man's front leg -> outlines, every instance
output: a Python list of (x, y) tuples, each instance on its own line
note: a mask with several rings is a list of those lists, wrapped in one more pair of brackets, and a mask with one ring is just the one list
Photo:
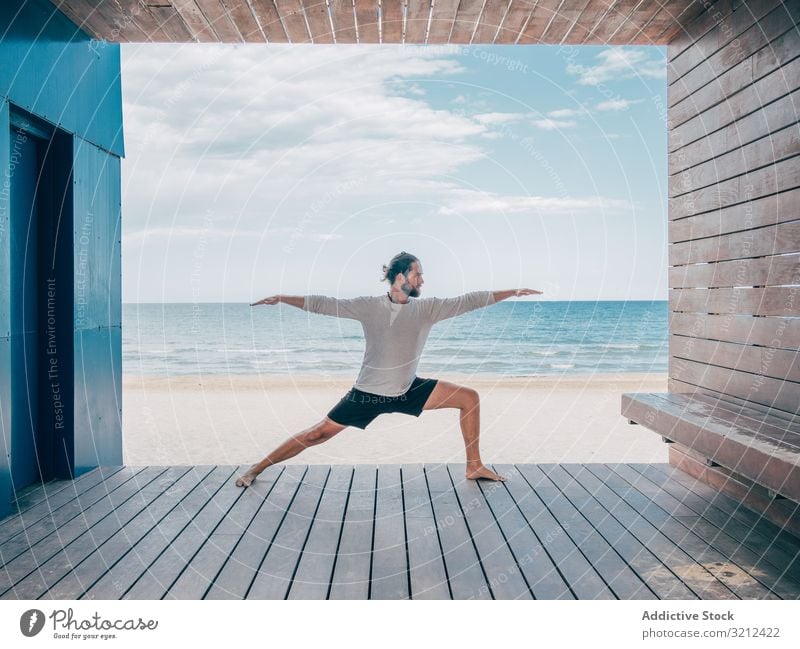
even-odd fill
[(467, 460), (465, 478), (475, 480), (483, 478), (498, 481), (506, 481), (505, 477), (501, 476), (484, 465), (480, 457), (479, 443), (480, 435), (480, 400), (477, 391), (471, 390), (465, 407), (461, 409), (460, 418), (461, 429), (465, 443)]

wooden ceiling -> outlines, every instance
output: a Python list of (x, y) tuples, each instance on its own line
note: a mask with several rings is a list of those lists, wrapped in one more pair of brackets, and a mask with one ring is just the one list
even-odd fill
[(73, 22), (95, 38), (115, 42), (159, 42), (358, 43), (461, 44), (633, 44), (664, 45), (709, 4), (708, 0), (50, 0)]

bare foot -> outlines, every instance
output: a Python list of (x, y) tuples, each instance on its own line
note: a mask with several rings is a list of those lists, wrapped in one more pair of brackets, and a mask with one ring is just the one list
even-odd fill
[(249, 487), (254, 479), (256, 478), (257, 474), (251, 469), (236, 480), (236, 486), (241, 487)]
[(470, 468), (469, 465), (464, 477), (468, 479), (476, 480), (482, 478), (498, 481), (506, 481), (507, 478), (498, 474), (481, 464), (476, 468)]

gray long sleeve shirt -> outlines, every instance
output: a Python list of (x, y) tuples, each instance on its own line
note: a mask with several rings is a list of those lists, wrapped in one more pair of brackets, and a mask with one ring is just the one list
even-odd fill
[(362, 325), (366, 341), (365, 351), (361, 369), (354, 387), (365, 392), (386, 396), (399, 396), (409, 389), (414, 379), (422, 351), (432, 326), (437, 322), (495, 303), (493, 291), (476, 291), (452, 298), (410, 298), (406, 304), (393, 304), (386, 294), (379, 296), (363, 296), (347, 299), (341, 299), (318, 295), (304, 296), (303, 310), (315, 313), (358, 320)]

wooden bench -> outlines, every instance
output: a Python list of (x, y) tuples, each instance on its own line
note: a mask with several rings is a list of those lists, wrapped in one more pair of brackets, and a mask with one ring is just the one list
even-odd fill
[(621, 412), (630, 422), (642, 425), (660, 434), (670, 446), (669, 455), (670, 464), (730, 495), (800, 538), (800, 415), (772, 408), (726, 395), (698, 392), (689, 394), (675, 393), (637, 393), (623, 394)]

